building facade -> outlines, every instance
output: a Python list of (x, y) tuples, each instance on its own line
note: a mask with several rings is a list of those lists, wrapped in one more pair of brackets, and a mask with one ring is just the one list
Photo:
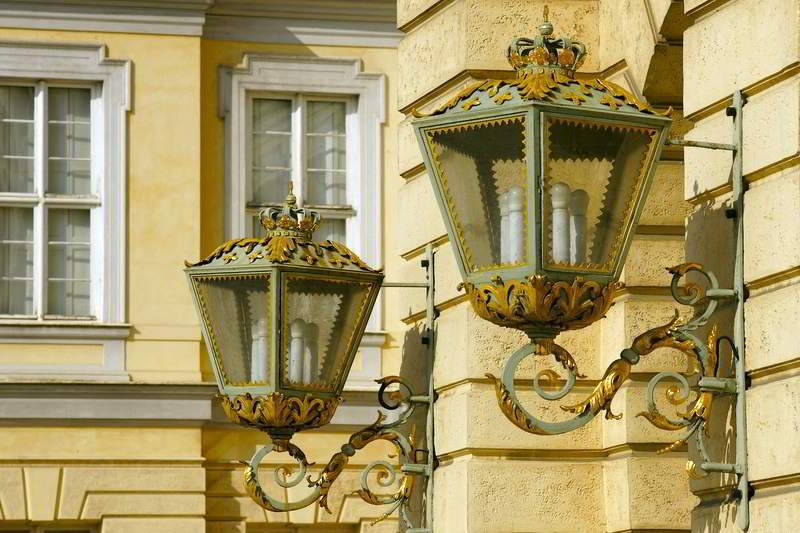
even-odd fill
[[(724, 111), (736, 89), (744, 90), (745, 243), (748, 453), (752, 485), (751, 532), (791, 532), (798, 521), (798, 351), (790, 339), (800, 307), (799, 130), (800, 4), (795, 0), (463, 0), (279, 1), (207, 0), (64, 2), (31, 0), (0, 3), (0, 422), (0, 531), (120, 533), (127, 532), (389, 532), (403, 529), (396, 515), (373, 525), (386, 510), (365, 504), (354, 493), (362, 466), (394, 452), (376, 443), (357, 454), (330, 494), (332, 515), (314, 506), (286, 513), (265, 512), (245, 494), (242, 464), (267, 437), (229, 424), (221, 412), (182, 266), (207, 255), (226, 239), (259, 233), (258, 210), (281, 202), (291, 182), (301, 204), (319, 209), (327, 221), (317, 237), (343, 241), (373, 267), (384, 266), (387, 281), (424, 281), (419, 263), (428, 244), (436, 250), (435, 454), (433, 530), (437, 533), (738, 531), (731, 475), (689, 481), (683, 466), (696, 451), (686, 444), (658, 454), (677, 437), (641, 419), (649, 378), (663, 370), (693, 371), (682, 352), (662, 350), (642, 361), (613, 403), (622, 420), (598, 419), (574, 433), (545, 437), (524, 433), (502, 417), (488, 373), (501, 375), (504, 363), (526, 338), (478, 319), (458, 287), (460, 277), (413, 131), (412, 110), (431, 111), (476, 80), (516, 76), (504, 56), (512, 38), (535, 35), (546, 2), (557, 34), (582, 40), (590, 52), (582, 70), (607, 78), (659, 109), (673, 108), (673, 137), (730, 143), (731, 125)], [(665, 268), (688, 260), (704, 263), (730, 285), (735, 232), (724, 212), (731, 198), (729, 154), (674, 146), (665, 148), (622, 276), (627, 288), (602, 321), (559, 337), (588, 377), (577, 382), (574, 395), (585, 395), (635, 336), (667, 321), (675, 309)], [(397, 374), (425, 384), (425, 352), (419, 343), (426, 305), (424, 291), (392, 289), (381, 294), (345, 391), (345, 403), (328, 427), (295, 437), (311, 460), (323, 465), (354, 431), (375, 419), (375, 378)], [(715, 456), (730, 459), (736, 446), (730, 404), (716, 403), (711, 433)], [(518, 375), (522, 390), (547, 362), (536, 362)], [(529, 394), (530, 407), (558, 419), (560, 412)], [(716, 318), (723, 334), (730, 334), (731, 322), (725, 313)], [(302, 497), (303, 484), (284, 492), (287, 498)], [(289, 460), (279, 455), (264, 466), (279, 466)]]
[[(252, 223), (262, 205), (282, 203), (291, 180), (302, 202), (317, 205), (326, 217), (325, 236), (346, 242), (372, 264), (382, 263), (382, 178), (396, 175), (396, 126), (402, 116), (394, 110), (398, 40), (394, 2), (200, 2), (28, 2), (0, 4), (0, 113), (2, 246), (0, 352), (3, 435), (0, 475), (0, 530), (120, 532), (283, 531), (382, 531), (396, 519), (370, 527), (369, 523), (383, 513), (352, 495), (360, 467), (388, 452), (379, 445), (361, 453), (330, 496), (332, 515), (315, 507), (292, 513), (266, 513), (245, 495), (240, 462), (266, 441), (266, 435), (237, 429), (221, 414), (182, 263), (204, 257), (223, 240), (259, 231)], [(386, 340), (379, 311), (373, 316), (345, 393), (346, 404), (328, 429), (302, 444), (312, 459), (324, 463), (355, 428), (370, 424), (376, 417), (375, 379), (383, 375), (382, 353)]]

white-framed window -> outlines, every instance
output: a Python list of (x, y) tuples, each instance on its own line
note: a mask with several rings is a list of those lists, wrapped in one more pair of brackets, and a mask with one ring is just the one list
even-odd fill
[(40, 373), (95, 379), (127, 379), (124, 364), (124, 340), (129, 334), (129, 327), (125, 322), (126, 260), (127, 114), (131, 109), (131, 61), (108, 59), (104, 45), (86, 45), (0, 41), (0, 343), (35, 343), (45, 351), (47, 344), (101, 344), (105, 347), (102, 365), (0, 365), (0, 373), (8, 375)]
[(259, 221), (259, 212), (266, 207), (284, 204), (290, 181), (299, 205), (319, 211), (322, 218), (321, 226), (315, 236), (318, 240), (331, 240), (347, 243), (347, 227), (349, 222), (352, 234), (356, 222), (353, 197), (358, 188), (352, 169), (353, 163), (348, 166), (348, 153), (352, 158), (357, 149), (357, 97), (305, 94), (249, 92), (247, 96), (247, 142), (246, 153), (247, 163), (245, 212), (251, 235), (260, 236), (265, 232)]
[[(257, 216), (263, 207), (284, 204), (290, 180), (300, 205), (321, 212), (322, 226), (315, 235), (316, 240), (332, 239), (344, 243), (372, 266), (382, 267), (382, 208), (383, 154), (382, 127), (386, 120), (385, 75), (363, 72), (360, 59), (307, 57), (246, 54), (238, 67), (220, 67), (219, 112), (225, 123), (225, 231), (227, 239), (263, 235)], [(381, 351), (385, 338), (382, 328), (382, 301), (378, 298), (347, 385), (348, 390), (375, 389), (374, 379), (381, 376)]]
[(53, 82), (15, 83), (0, 80), (0, 317), (44, 320), (55, 319), (95, 319), (101, 315), (100, 302), (101, 258), (96, 255), (102, 244), (96, 241), (102, 235), (96, 226), (103, 224), (98, 213), (102, 205), (98, 164), (103, 158), (93, 148), (93, 130), (102, 131), (99, 120), (102, 91), (98, 84)]

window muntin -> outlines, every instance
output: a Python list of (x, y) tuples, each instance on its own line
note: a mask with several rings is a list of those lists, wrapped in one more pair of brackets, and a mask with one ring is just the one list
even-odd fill
[(315, 235), (316, 240), (332, 240), (347, 243), (347, 220), (356, 214), (348, 198), (348, 157), (355, 148), (349, 138), (348, 117), (356, 112), (354, 98), (336, 98), (306, 95), (251, 94), (248, 100), (248, 134), (246, 200), (245, 210), (252, 236), (264, 236), (258, 217), (261, 208), (282, 205), (291, 181), (299, 205), (312, 208), (320, 212), (323, 218), (321, 226)]
[(96, 251), (92, 245), (93, 213), (100, 205), (93, 169), (98, 158), (93, 155), (92, 132), (93, 108), (100, 95), (99, 86), (92, 84), (79, 85), (38, 82), (34, 84), (0, 82), (0, 316), (31, 319), (94, 318), (98, 313), (94, 311), (92, 265), (97, 262), (92, 256)]

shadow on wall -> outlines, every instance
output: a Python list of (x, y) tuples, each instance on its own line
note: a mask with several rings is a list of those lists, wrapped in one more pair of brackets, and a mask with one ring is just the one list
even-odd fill
[[(686, 236), (686, 260), (701, 264), (717, 276), (721, 288), (733, 288), (734, 265), (736, 250), (736, 228), (735, 219), (726, 218), (726, 209), (732, 207), (729, 199), (711, 199), (695, 210), (687, 219)], [(731, 492), (737, 482), (734, 474), (711, 474), (705, 478), (691, 481), (690, 488), (700, 498), (700, 502), (693, 511), (692, 521), (693, 531), (705, 533), (720, 533), (734, 530), (738, 505), (731, 497)], [(713, 462), (735, 463), (736, 459), (735, 397), (718, 396), (714, 399), (705, 442), (707, 451)], [(719, 329), (719, 336), (733, 337), (735, 302), (720, 303), (717, 311), (706, 326), (696, 333), (700, 339), (706, 339), (712, 327), (716, 324)], [(732, 378), (734, 364), (729, 344), (724, 342), (720, 346), (718, 375)], [(696, 438), (691, 438), (688, 457), (695, 462), (702, 461)], [(695, 274), (690, 274), (688, 281), (702, 284), (703, 280)], [(700, 194), (695, 183), (694, 195)]]
[[(436, 335), (435, 330), (432, 340), (434, 348), (432, 353), (427, 346), (423, 344), (424, 323), (419, 323), (406, 331), (404, 336), (400, 376), (407, 381), (414, 394), (428, 394), (428, 377), (432, 371), (433, 360), (430, 354), (435, 352)], [(416, 411), (402, 430), (406, 435), (414, 429), (415, 437), (414, 447), (418, 449), (426, 450), (431, 448), (426, 431), (426, 423), (428, 408), (420, 404)], [(419, 525), (424, 514), (425, 504), (425, 487), (424, 478), (416, 476), (412, 494), (410, 500), (409, 517), (413, 525)], [(420, 463), (427, 461), (427, 457), (423, 453), (415, 460)], [(401, 531), (407, 531), (401, 518)]]

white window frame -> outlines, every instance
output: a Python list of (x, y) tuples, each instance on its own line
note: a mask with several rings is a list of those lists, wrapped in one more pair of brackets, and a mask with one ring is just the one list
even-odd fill
[[(124, 339), (129, 335), (129, 327), (126, 323), (126, 262), (127, 114), (131, 109), (131, 61), (108, 59), (105, 45), (16, 42), (0, 41), (0, 84), (23, 84), (36, 86), (37, 93), (42, 90), (41, 79), (53, 86), (69, 86), (92, 87), (91, 119), (92, 191), (95, 198), (64, 198), (64, 207), (91, 207), (92, 317), (84, 319), (73, 317), (45, 317), (46, 301), (43, 290), (36, 290), (36, 283), (46, 283), (42, 269), (47, 246), (46, 239), (35, 244), (40, 248), (35, 254), (34, 295), (39, 299), (36, 318), (0, 316), (0, 343), (85, 343), (89, 340), (105, 345), (103, 367), (79, 367), (67, 365), (17, 366), (0, 366), (0, 374), (49, 373), (103, 379), (128, 379), (124, 371)], [(45, 180), (44, 167), (38, 162), (39, 172), (35, 172), (37, 190), (33, 195), (21, 194), (13, 199), (5, 195), (0, 201), (4, 205), (32, 205), (32, 198), (43, 194)], [(45, 129), (35, 129), (36, 157), (47, 157)], [(35, 117), (46, 121), (46, 100), (38, 97), (35, 101)], [(46, 235), (46, 221), (43, 216), (34, 216), (34, 235)], [(51, 204), (62, 203), (62, 198), (50, 197), (43, 201)]]
[[(351, 95), (334, 95), (314, 93), (276, 93), (253, 91), (248, 91), (245, 96), (245, 127), (246, 137), (244, 174), (246, 183), (243, 192), (246, 201), (247, 194), (246, 186), (253, 168), (252, 161), (252, 111), (253, 101), (259, 99), (289, 100), (292, 106), (291, 117), (291, 178), (294, 193), (300, 206), (310, 207), (319, 212), (324, 220), (329, 219), (345, 220), (347, 240), (344, 244), (354, 249), (360, 246), (358, 228), (359, 220), (356, 216), (357, 212), (353, 207), (358, 198), (361, 187), (359, 182), (358, 139), (358, 98)], [(325, 101), (345, 103), (346, 157), (346, 205), (338, 206), (311, 205), (306, 200), (306, 176), (307, 168), (306, 125), (303, 119), (308, 117), (301, 110), (310, 101)], [(245, 205), (243, 235), (248, 232), (250, 222), (258, 213)], [(271, 204), (280, 208), (282, 203)]]
[[(0, 78), (0, 85), (30, 87), (34, 88), (34, 193), (0, 193), (0, 207), (19, 207), (33, 210), (33, 315), (0, 315), (0, 319), (13, 320), (17, 319), (43, 321), (96, 320), (102, 313), (103, 295), (101, 291), (103, 250), (101, 183), (103, 154), (102, 125), (102, 86), (98, 83), (47, 81), (25, 82)], [(90, 90), (90, 132), (91, 138), (90, 195), (59, 195), (46, 193), (48, 186), (48, 131), (49, 127), (48, 110), (48, 91), (53, 88), (78, 88)], [(48, 213), (54, 209), (88, 209), (90, 213), (90, 314), (86, 316), (60, 316), (47, 312), (48, 252)]]
[[(361, 59), (282, 56), (245, 53), (239, 66), (219, 68), (219, 115), (225, 122), (225, 234), (228, 239), (246, 236), (250, 233), (245, 211), (249, 136), (248, 98), (261, 94), (280, 95), (293, 94), (351, 98), (356, 111), (347, 115), (347, 197), (354, 212), (346, 222), (347, 244), (369, 264), (376, 267), (382, 267), (382, 193), (383, 171), (382, 126), (386, 122), (385, 74), (363, 73)], [(346, 386), (346, 390), (373, 390), (377, 388), (373, 380), (381, 376), (381, 349), (386, 338), (382, 330), (382, 298), (378, 299), (360, 347), (360, 368), (354, 368)]]

